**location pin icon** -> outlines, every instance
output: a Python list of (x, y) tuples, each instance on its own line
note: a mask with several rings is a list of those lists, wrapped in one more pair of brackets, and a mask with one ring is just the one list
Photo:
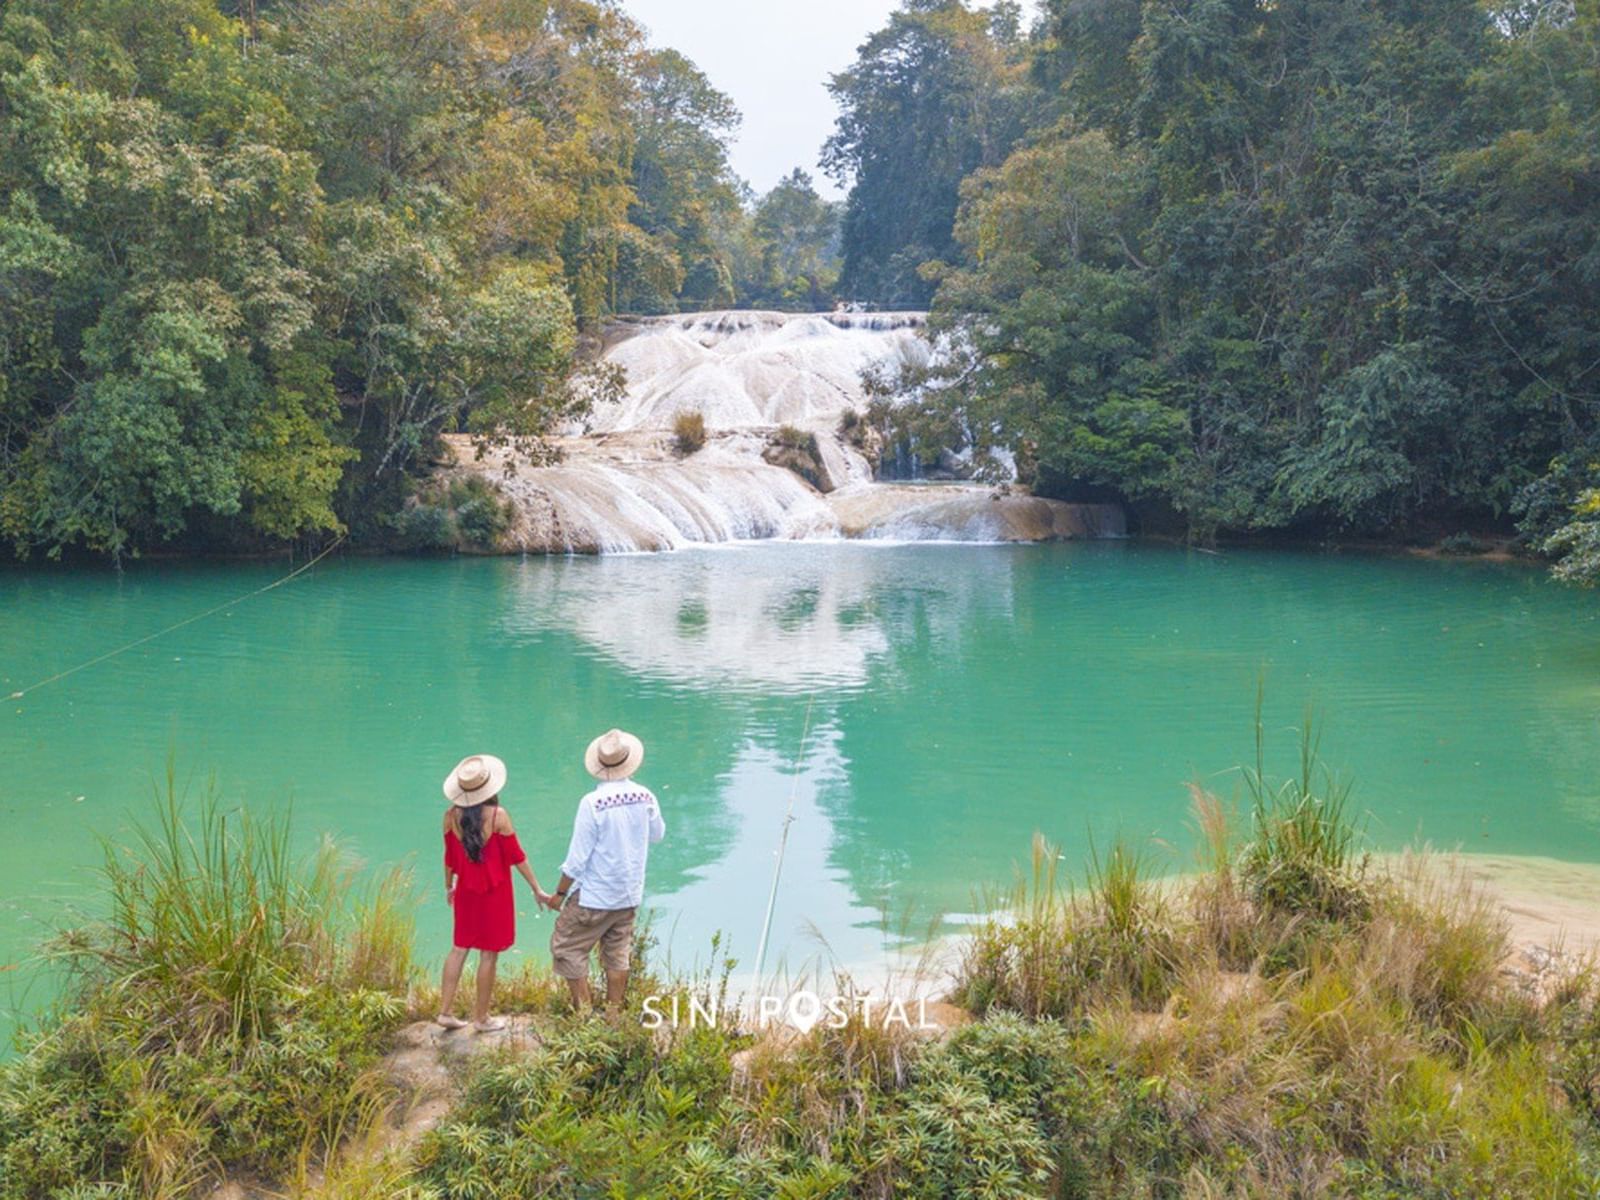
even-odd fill
[(791, 996), (788, 1003), (788, 1020), (803, 1034), (808, 1034), (818, 1021), (822, 1011), (821, 999), (812, 991), (798, 991)]

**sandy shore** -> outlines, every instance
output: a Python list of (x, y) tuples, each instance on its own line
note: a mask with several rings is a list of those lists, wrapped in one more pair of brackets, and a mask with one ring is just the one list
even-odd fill
[(1436, 855), (1440, 869), (1455, 869), (1495, 901), (1504, 913), (1514, 949), (1560, 950), (1574, 957), (1600, 953), (1600, 864), (1575, 863), (1535, 856), (1462, 853)]

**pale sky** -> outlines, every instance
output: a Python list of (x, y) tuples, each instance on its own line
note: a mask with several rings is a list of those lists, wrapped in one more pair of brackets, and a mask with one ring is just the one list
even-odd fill
[(836, 110), (825, 88), (827, 77), (853, 63), (858, 45), (898, 7), (898, 0), (654, 0), (623, 0), (623, 7), (648, 30), (652, 45), (676, 48), (697, 64), (715, 86), (731, 96), (744, 118), (730, 152), (733, 168), (761, 194), (797, 165), (813, 173), (819, 191), (834, 198), (842, 194), (823, 175), (816, 161), (822, 144), (832, 130)]

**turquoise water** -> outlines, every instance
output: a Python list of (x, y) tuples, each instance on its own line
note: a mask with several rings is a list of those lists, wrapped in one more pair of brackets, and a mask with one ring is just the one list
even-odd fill
[[(291, 805), (303, 845), (330, 831), (368, 862), (416, 864), (424, 956), (442, 954), (448, 914), (438, 894), (440, 780), (461, 755), (487, 749), (510, 763), (505, 797), (543, 881), (553, 878), (585, 780), (580, 756), (590, 737), (616, 723), (645, 738), (644, 780), (661, 795), (669, 836), (652, 857), (648, 896), (677, 963), (703, 957), (719, 929), (747, 962), (753, 956), (785, 806), (795, 804), (774, 939), (793, 969), (825, 952), (848, 964), (872, 962), (899, 931), (972, 911), (981, 885), (1008, 880), (1038, 829), (1061, 843), (1069, 866), (1116, 832), (1150, 839), (1161, 862), (1179, 869), (1190, 860), (1188, 780), (1236, 795), (1235, 765), (1250, 758), (1256, 682), (1265, 675), (1270, 747), (1286, 772), (1296, 756), (1294, 729), (1307, 702), (1323, 714), (1325, 758), (1351, 776), (1376, 847), (1415, 841), (1600, 862), (1600, 604), (1523, 566), (1255, 552), (1210, 555), (1136, 544), (887, 547), (844, 543), (767, 545), (595, 560), (331, 561), (296, 581), (8, 703), (0, 711), (0, 959), (14, 1004), (29, 1004), (25, 964), (43, 932), (94, 905), (97, 834), (116, 836), (145, 809), (170, 750), (195, 794), (213, 777), (224, 796), (260, 809)], [(138, 564), (125, 572), (37, 568), (0, 570), (0, 695), (272, 581), (284, 566)], [(543, 958), (551, 920), (524, 902), (519, 952)]]

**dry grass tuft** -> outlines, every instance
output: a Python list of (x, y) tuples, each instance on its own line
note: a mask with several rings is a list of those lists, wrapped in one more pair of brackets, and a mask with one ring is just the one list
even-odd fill
[(673, 438), (674, 446), (679, 455), (686, 457), (695, 453), (704, 447), (707, 439), (707, 430), (704, 415), (697, 411), (680, 411), (675, 417), (673, 423)]

